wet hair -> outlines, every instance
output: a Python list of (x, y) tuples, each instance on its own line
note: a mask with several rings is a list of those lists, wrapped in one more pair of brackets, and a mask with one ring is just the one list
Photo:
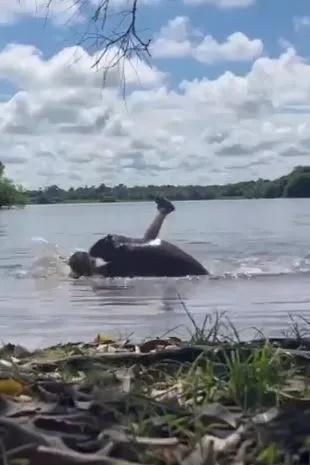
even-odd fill
[(68, 263), (72, 270), (76, 276), (76, 277), (83, 276), (89, 276), (93, 274), (93, 260), (90, 255), (86, 252), (79, 251), (74, 253), (73, 253), (69, 259)]

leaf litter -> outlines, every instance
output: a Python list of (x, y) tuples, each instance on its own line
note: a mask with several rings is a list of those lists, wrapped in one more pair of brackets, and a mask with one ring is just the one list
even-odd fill
[(310, 341), (305, 338), (301, 341), (290, 337), (273, 340), (262, 339), (246, 342), (219, 339), (215, 337), (204, 339), (202, 333), (188, 342), (173, 337), (145, 341), (139, 345), (130, 341), (115, 341), (99, 333), (92, 342), (59, 345), (32, 352), (12, 344), (4, 345), (0, 350), (0, 464), (21, 465), (64, 465), (87, 464), (130, 465), (141, 464), (220, 465), (224, 464), (245, 465), (308, 464), (310, 460), (310, 392), (309, 375)]

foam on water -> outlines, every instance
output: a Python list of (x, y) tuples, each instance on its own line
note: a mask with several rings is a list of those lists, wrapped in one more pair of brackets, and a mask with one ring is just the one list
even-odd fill
[(16, 272), (16, 277), (22, 278), (23, 277), (39, 278), (58, 277), (68, 277), (70, 269), (67, 263), (67, 258), (69, 255), (58, 246), (41, 237), (33, 237), (31, 240), (31, 261), (30, 266), (22, 268)]
[[(310, 273), (310, 256), (301, 257), (261, 254), (242, 257), (230, 257), (230, 259), (218, 257), (210, 257), (209, 263), (204, 263), (213, 278), (248, 278), (262, 276), (271, 276), (297, 274), (306, 273)], [(35, 279), (52, 277), (61, 279), (69, 277), (70, 269), (67, 264), (67, 260), (71, 253), (78, 250), (85, 250), (80, 248), (76, 248), (70, 252), (61, 248), (56, 244), (49, 241), (42, 237), (33, 237), (31, 240), (31, 262), (29, 266), (16, 269), (12, 268), (16, 277), (21, 278), (33, 278)], [(113, 284), (109, 283), (109, 289), (116, 284), (114, 279)], [(159, 240), (155, 240), (153, 245), (157, 245)], [(94, 285), (96, 288), (96, 280)]]
[(211, 259), (207, 266), (212, 274), (228, 277), (240, 277), (271, 276), (297, 274), (310, 272), (310, 257), (301, 257), (281, 255), (273, 255), (266, 254), (264, 255), (255, 255), (240, 257), (230, 257), (230, 259), (224, 258)]

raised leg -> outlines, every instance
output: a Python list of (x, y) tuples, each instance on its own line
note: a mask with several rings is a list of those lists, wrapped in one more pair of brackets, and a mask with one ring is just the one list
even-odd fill
[(156, 216), (146, 231), (143, 238), (144, 241), (150, 241), (156, 239), (158, 236), (166, 216), (175, 210), (175, 208), (173, 204), (165, 198), (158, 197), (155, 199), (156, 205), (157, 203), (158, 212)]
[(175, 210), (175, 208), (172, 203), (165, 199), (161, 198), (157, 198), (155, 201), (157, 205), (158, 211), (156, 216), (142, 238), (130, 238), (125, 236), (111, 235), (106, 236), (95, 243), (91, 248), (89, 252), (90, 256), (97, 258), (101, 258), (108, 262), (124, 257), (126, 252), (126, 245), (135, 244), (143, 244), (157, 238), (163, 223), (167, 215)]

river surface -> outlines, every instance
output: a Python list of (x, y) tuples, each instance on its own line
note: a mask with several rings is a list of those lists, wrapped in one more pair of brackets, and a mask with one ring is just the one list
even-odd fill
[(195, 202), (176, 202), (176, 212), (168, 217), (160, 236), (175, 243), (201, 261), (212, 272), (212, 277), (172, 279), (158, 279), (72, 280), (67, 277), (68, 270), (60, 256), (65, 258), (77, 249), (86, 249), (103, 235), (111, 232), (140, 237), (156, 212), (153, 203), (134, 203), (28, 206), (24, 209), (0, 210), (0, 338), (2, 342), (19, 342), (32, 348), (57, 342), (93, 339), (98, 332), (114, 336), (139, 338), (160, 336), (170, 329), (176, 328), (172, 333), (183, 335), (192, 327), (184, 311), (184, 303), (199, 324), (207, 313), (225, 312), (245, 338), (256, 328), (271, 336), (281, 335), (288, 323), (290, 315), (310, 318), (310, 199), (281, 199), (277, 200), (246, 200)]

